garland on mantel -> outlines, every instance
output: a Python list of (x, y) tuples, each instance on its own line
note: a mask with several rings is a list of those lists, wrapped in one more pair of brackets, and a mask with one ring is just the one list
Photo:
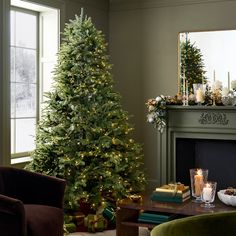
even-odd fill
[[(178, 94), (174, 96), (168, 96), (162, 95), (158, 96), (154, 99), (155, 98), (148, 99), (147, 103), (146, 103), (148, 110), (147, 118), (147, 122), (150, 123), (154, 124), (154, 127), (157, 128), (160, 133), (163, 133), (167, 123), (167, 105), (176, 105), (189, 106), (187, 105), (193, 106), (198, 104), (195, 101), (196, 96), (193, 94), (191, 94), (187, 97), (187, 104), (182, 102), (186, 100), (181, 94)], [(205, 93), (204, 96), (204, 102), (200, 104), (203, 106), (217, 106), (230, 105), (235, 106), (236, 104), (236, 97), (235, 93), (235, 89), (227, 94), (227, 96), (223, 95), (222, 94), (222, 89), (220, 88), (216, 94), (216, 92), (212, 92), (207, 88)], [(236, 86), (236, 80), (235, 82), (235, 88)]]
[(149, 123), (153, 123), (156, 129), (157, 128), (161, 133), (163, 132), (166, 125), (167, 114), (166, 109), (166, 96), (161, 95), (161, 96), (156, 97), (156, 99), (149, 99), (147, 103), (148, 111), (147, 120)]

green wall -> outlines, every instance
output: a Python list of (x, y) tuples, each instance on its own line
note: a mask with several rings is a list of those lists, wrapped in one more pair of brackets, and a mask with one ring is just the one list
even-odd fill
[(144, 150), (146, 167), (148, 171), (149, 178), (155, 182), (157, 174), (157, 142), (157, 132), (151, 125), (146, 123), (146, 110), (145, 103), (148, 98), (155, 97), (160, 94), (169, 95), (175, 95), (177, 91), (178, 57), (178, 44), (177, 40), (179, 32), (184, 31), (218, 30), (227, 29), (236, 29), (236, 13), (235, 15), (236, 4), (235, 0), (166, 0), (111, 0), (110, 9), (109, 41), (110, 45), (111, 60), (114, 65), (113, 71), (115, 79), (117, 83), (117, 89), (121, 92), (125, 109), (134, 116), (132, 120), (135, 125), (135, 135), (138, 141), (144, 144)]

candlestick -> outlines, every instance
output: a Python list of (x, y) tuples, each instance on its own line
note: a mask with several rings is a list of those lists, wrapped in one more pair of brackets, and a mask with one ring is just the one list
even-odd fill
[(183, 94), (182, 100), (183, 106), (188, 106), (188, 82), (186, 79), (185, 88), (185, 94)]
[(188, 81), (186, 79), (186, 100), (188, 100), (189, 93), (188, 88)]
[(181, 95), (185, 96), (185, 89), (186, 83), (185, 70), (183, 72), (183, 94)]
[(230, 72), (228, 72), (228, 88), (230, 91)]

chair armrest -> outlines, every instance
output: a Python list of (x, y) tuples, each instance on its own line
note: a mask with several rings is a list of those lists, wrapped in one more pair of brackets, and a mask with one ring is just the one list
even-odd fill
[(26, 227), (25, 212), (24, 207), (22, 202), (16, 199), (8, 197), (4, 195), (0, 194), (0, 235), (11, 235), (26, 236)]
[(59, 208), (63, 208), (63, 201), (66, 182), (65, 180), (50, 176), (21, 169), (12, 168), (14, 173), (6, 177), (9, 178), (4, 181), (5, 187), (5, 194), (14, 198), (19, 199), (25, 204), (37, 204), (53, 206)]
[(219, 235), (236, 235), (236, 226), (235, 221), (236, 215), (236, 211), (226, 211), (224, 212), (218, 212), (198, 215), (185, 217), (186, 218), (177, 219), (167, 222), (158, 225), (153, 228), (151, 232), (151, 236), (163, 236), (161, 235), (170, 236), (197, 236), (202, 235), (200, 236)]

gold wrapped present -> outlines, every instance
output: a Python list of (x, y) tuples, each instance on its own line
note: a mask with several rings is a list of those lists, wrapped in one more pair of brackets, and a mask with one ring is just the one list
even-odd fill
[(101, 215), (97, 215), (89, 214), (85, 219), (84, 223), (87, 228), (88, 228), (88, 232), (100, 232), (104, 231), (107, 227), (107, 220)]

